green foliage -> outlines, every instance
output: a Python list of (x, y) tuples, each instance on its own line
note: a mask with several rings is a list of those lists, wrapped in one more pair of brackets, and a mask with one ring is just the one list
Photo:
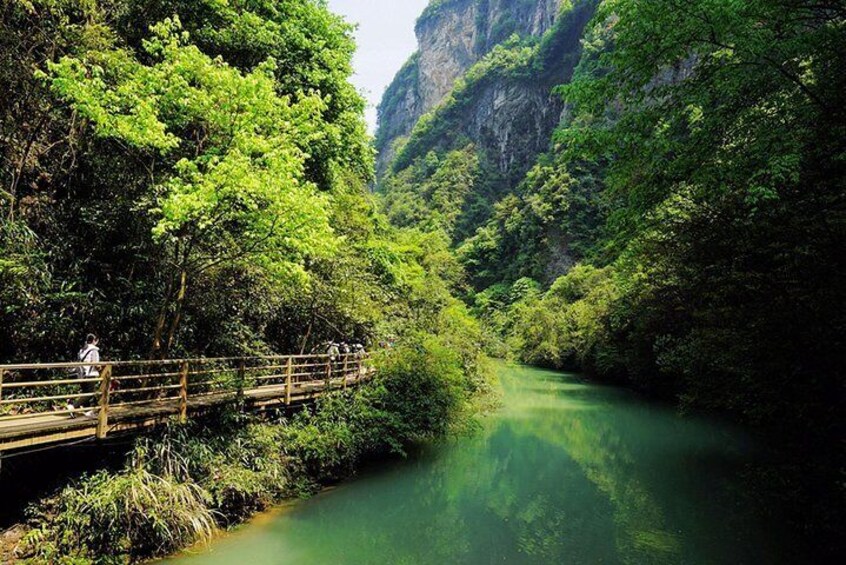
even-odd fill
[[(842, 227), (843, 177), (838, 165), (844, 154), (844, 122), (837, 98), (843, 82), (843, 56), (833, 46), (842, 34), (843, 11), (802, 4), (792, 8), (769, 2), (703, 2), (670, 11), (656, 2), (606, 2), (596, 21), (596, 43), (579, 79), (561, 91), (579, 106), (579, 120), (558, 134), (571, 156), (614, 155), (606, 182), (622, 203), (612, 216), (612, 232), (621, 255), (620, 266), (628, 296), (620, 310), (630, 351), (654, 351), (627, 364), (640, 380), (656, 366), (678, 385), (687, 401), (739, 412), (752, 420), (774, 422), (792, 408), (774, 409), (781, 403), (761, 388), (797, 400), (782, 387), (771, 387), (773, 373), (808, 386), (798, 373), (817, 381), (821, 370), (831, 380), (843, 369), (825, 351), (822, 328), (841, 327), (843, 318), (818, 309), (838, 293), (836, 279), (843, 266), (831, 247), (840, 229), (817, 231), (819, 215)], [(601, 120), (612, 97), (621, 103), (618, 119)], [(823, 264), (827, 274), (815, 274)]]
[(451, 417), (459, 408), (465, 396), (464, 373), (457, 352), (445, 347), (435, 338), (425, 338), (418, 343), (398, 348), (382, 363), (380, 376), (385, 390), (385, 400), (389, 400), (395, 408), (400, 427), (400, 435), (408, 442), (441, 436), (447, 431)]
[(279, 93), (295, 102), (318, 94), (327, 106), (323, 114), (326, 124), (322, 137), (310, 139), (306, 149), (306, 166), (308, 179), (323, 189), (336, 186), (346, 171), (367, 178), (371, 173), (372, 153), (363, 118), (364, 100), (347, 79), (352, 73), (351, 61), (355, 48), (352, 25), (328, 10), (324, 4), (313, 0), (279, 1), (223, 2), (215, 0), (125, 0), (123, 9), (115, 10), (116, 27), (134, 49), (141, 48), (149, 26), (177, 15), (198, 47), (212, 58), (219, 56), (232, 66), (246, 73), (254, 70), (268, 59), (275, 60), (274, 75)]
[(210, 536), (219, 527), (229, 527), (289, 496), (310, 494), (320, 487), (351, 476), (363, 461), (376, 457), (403, 455), (415, 443), (438, 439), (453, 431), (467, 429), (472, 417), (471, 404), (486, 388), (490, 374), (479, 345), (471, 341), (460, 353), (455, 346), (466, 332), (479, 334), (477, 324), (457, 307), (443, 311), (441, 336), (421, 334), (404, 339), (397, 347), (380, 353), (375, 360), (379, 371), (375, 381), (359, 388), (327, 395), (289, 420), (272, 423), (250, 421), (229, 410), (214, 416), (217, 426), (172, 424), (156, 437), (139, 440), (124, 470), (116, 473), (102, 471), (83, 479), (33, 509), (33, 526), (23, 542), (22, 550), (34, 560), (65, 563), (124, 563), (171, 553)]
[(469, 144), (462, 149), (450, 152), (442, 157), (432, 151), (416, 164), (395, 175), (390, 175), (383, 180), (384, 200), (385, 211), (392, 223), (398, 226), (414, 226), (428, 231), (443, 230), (451, 236), (461, 238), (457, 225), (461, 215), (468, 205), (468, 196), (476, 191), (479, 178), (479, 163), (475, 147)]
[(305, 98), (293, 105), (276, 94), (273, 73), (276, 64), (269, 60), (247, 76), (205, 55), (195, 46), (184, 44), (188, 36), (179, 37), (180, 21), (166, 20), (152, 29), (155, 36), (144, 44), (149, 55), (158, 61), (153, 65), (140, 65), (127, 51), (88, 52), (85, 61), (66, 57), (49, 66), (52, 89), (93, 124), (98, 135), (168, 154), (186, 143), (171, 132), (182, 130), (202, 139), (193, 149), (194, 157), (181, 157), (173, 164), (173, 174), (162, 178), (150, 210), (159, 220), (152, 233), (156, 239), (195, 249), (184, 261), (196, 263), (192, 270), (203, 271), (226, 256), (249, 259), (265, 267), (272, 274), (288, 275), (300, 271), (302, 258), (329, 253), (332, 243), (324, 201), (303, 178), (304, 154), (297, 145), (320, 135), (318, 121), (324, 103), (317, 97)]
[(209, 429), (196, 425), (167, 427), (161, 436), (139, 442), (139, 447), (146, 455), (142, 465), (153, 474), (174, 477), (180, 481), (195, 482), (207, 492), (206, 503), (220, 525), (227, 526), (239, 523), (276, 502), (288, 494), (290, 473), (287, 460), (279, 450), (280, 428), (243, 422), (227, 411), (220, 415), (219, 429)]
[(490, 392), (491, 369), (482, 350), (482, 334), (478, 324), (459, 303), (442, 310), (429, 331), (406, 334), (393, 348), (378, 352), (375, 361), (378, 373), (373, 383), (354, 393), (331, 395), (318, 401), (314, 410), (303, 412), (281, 430), (283, 451), (305, 481), (298, 486), (299, 490), (308, 490), (317, 484), (337, 481), (349, 475), (367, 457), (404, 454), (411, 445), (440, 438), (455, 430), (465, 430), (470, 426), (474, 415), (472, 408), (474, 400)]
[(602, 184), (596, 177), (597, 167), (569, 165), (559, 157), (553, 159), (543, 156), (530, 171), (516, 193), (507, 196), (495, 204), (490, 219), (459, 247), (457, 252), (477, 288), (483, 288), (499, 282), (510, 284), (522, 277), (548, 282), (567, 271), (575, 261), (599, 255), (599, 244), (602, 240), (605, 206), (601, 200)]
[(70, 313), (64, 308), (86, 298), (70, 281), (56, 280), (51, 269), (51, 265), (38, 237), (24, 222), (0, 220), (0, 317), (8, 322), (7, 341), (0, 346), (0, 356), (8, 356), (16, 346), (36, 352), (55, 335), (63, 336), (66, 340), (70, 334)]
[(163, 556), (201, 540), (208, 540), (216, 529), (213, 515), (206, 506), (208, 494), (196, 484), (181, 481), (171, 476), (156, 476), (140, 466), (115, 474), (100, 472), (86, 479), (77, 487), (68, 487), (61, 492), (48, 509), (42, 527), (31, 531), (23, 542), (35, 550), (37, 559), (52, 562), (75, 562), (122, 563), (127, 554), (142, 556)]
[(563, 368), (580, 368), (608, 372), (615, 369), (612, 352), (607, 350), (609, 314), (619, 296), (619, 291), (610, 268), (599, 269), (589, 266), (577, 265), (565, 276), (555, 281), (547, 293), (541, 297), (535, 294), (515, 304), (509, 312), (512, 318), (511, 335), (512, 348), (518, 352), (521, 359), (528, 363)]

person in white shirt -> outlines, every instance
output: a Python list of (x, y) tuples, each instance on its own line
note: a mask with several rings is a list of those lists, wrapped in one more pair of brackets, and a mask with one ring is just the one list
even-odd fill
[[(99, 342), (99, 338), (93, 334), (88, 334), (86, 338), (86, 342), (82, 349), (78, 352), (78, 361), (85, 363), (92, 363), (81, 366), (77, 370), (78, 379), (91, 379), (99, 377), (99, 371), (100, 351), (98, 346)], [(77, 406), (72, 402), (68, 402), (67, 408), (71, 417), (75, 417), (74, 408), (90, 407), (83, 413), (87, 417), (94, 417), (94, 412), (92, 408), (94, 404), (94, 399), (93, 394), (98, 388), (96, 382), (85, 382), (80, 384), (83, 394), (77, 400)]]

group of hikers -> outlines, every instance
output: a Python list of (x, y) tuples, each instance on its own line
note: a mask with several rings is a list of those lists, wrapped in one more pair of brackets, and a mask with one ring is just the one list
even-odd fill
[(345, 355), (352, 355), (356, 358), (360, 358), (364, 356), (366, 352), (364, 346), (359, 343), (349, 344), (345, 342), (339, 342), (329, 341), (315, 347), (312, 353), (317, 353), (321, 351), (330, 356), (330, 360), (335, 361)]
[[(80, 409), (85, 417), (94, 418), (96, 414), (93, 409), (96, 404), (94, 394), (97, 390), (97, 384), (93, 379), (100, 377), (99, 366), (100, 358), (99, 339), (95, 334), (89, 333), (86, 337), (85, 343), (78, 353), (78, 361), (85, 364), (74, 369), (73, 374), (82, 381), (81, 386), (82, 393), (79, 397), (67, 402), (66, 409), (71, 418), (75, 418)], [(365, 347), (360, 343), (350, 343), (329, 341), (315, 347), (311, 353), (323, 353), (329, 355), (331, 361), (339, 360), (344, 356), (352, 355), (357, 359), (363, 358), (366, 354)]]

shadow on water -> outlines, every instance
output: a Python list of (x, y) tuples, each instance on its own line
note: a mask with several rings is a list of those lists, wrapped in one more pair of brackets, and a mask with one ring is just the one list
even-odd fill
[(201, 552), (168, 561), (181, 564), (386, 563), (760, 563), (796, 562), (784, 555), (785, 538), (764, 521), (738, 476), (758, 456), (750, 441), (734, 429), (703, 420), (684, 419), (619, 390), (581, 383), (572, 375), (504, 365), (500, 369), (504, 398), (504, 408), (486, 419), (482, 433), (434, 447), (409, 460), (378, 470), (371, 470), (355, 481), (297, 505), (265, 522), (251, 526)]

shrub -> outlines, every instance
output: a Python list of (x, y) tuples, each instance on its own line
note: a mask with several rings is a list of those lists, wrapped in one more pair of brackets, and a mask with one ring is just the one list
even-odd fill
[(47, 562), (55, 562), (57, 556), (71, 556), (74, 560), (65, 562), (124, 562), (127, 555), (148, 556), (162, 556), (197, 542), (209, 539), (216, 529), (214, 516), (208, 508), (209, 494), (195, 483), (178, 481), (173, 477), (156, 476), (140, 466), (116, 474), (102, 471), (84, 479), (76, 485), (67, 487), (48, 505), (43, 508), (48, 512), (39, 517), (43, 524), (27, 536), (24, 542), (35, 550), (35, 558)]
[(288, 473), (280, 446), (278, 427), (264, 424), (253, 424), (232, 419), (226, 414), (221, 414), (222, 430), (203, 429), (198, 426), (170, 426), (157, 438), (140, 441), (143, 451), (152, 455), (146, 457), (143, 464), (150, 472), (197, 483), (209, 493), (208, 504), (221, 525), (227, 526), (241, 521), (253, 514), (266, 508), (287, 494)]
[(276, 501), (281, 485), (270, 480), (266, 473), (237, 465), (221, 461), (214, 471), (203, 484), (210, 496), (210, 505), (224, 526), (230, 526), (243, 521), (258, 512), (265, 510)]
[[(377, 354), (378, 376), (367, 386), (327, 395), (289, 421), (269, 425), (224, 412), (215, 417), (216, 427), (170, 425), (155, 437), (139, 440), (125, 469), (118, 473), (100, 472), (72, 485), (37, 508), (34, 527), (25, 539), (24, 548), (40, 562), (69, 564), (86, 563), (119, 563), (164, 555), (209, 537), (218, 525), (230, 526), (294, 493), (307, 494), (328, 483), (348, 477), (365, 458), (403, 453), (410, 444), (443, 436), (457, 424), (469, 420), (466, 408), (484, 380), (484, 359), (473, 340), (479, 331), (463, 310), (446, 310), (441, 323), (444, 338), (415, 333), (394, 349)], [(452, 343), (460, 334), (472, 338), (460, 353)]]
[(378, 406), (390, 407), (393, 417), (391, 423), (396, 434), (395, 439), (404, 445), (429, 439), (446, 434), (450, 425), (456, 419), (469, 395), (470, 383), (463, 370), (462, 359), (456, 351), (445, 346), (439, 338), (427, 336), (407, 345), (402, 345), (382, 356), (379, 362), (379, 376), (382, 398), (375, 399)]

